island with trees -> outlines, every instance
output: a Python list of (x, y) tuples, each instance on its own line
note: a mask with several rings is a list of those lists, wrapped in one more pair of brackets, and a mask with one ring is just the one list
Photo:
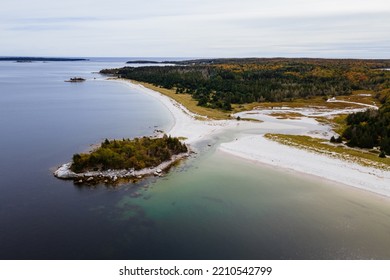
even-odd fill
[(146, 137), (130, 139), (114, 140), (110, 140), (106, 139), (98, 148), (89, 153), (74, 154), (71, 162), (63, 165), (54, 172), (55, 176), (61, 179), (70, 179), (77, 183), (84, 184), (109, 183), (113, 183), (117, 182), (121, 179), (129, 179), (140, 178), (147, 175), (161, 176), (163, 171), (169, 169), (169, 167), (177, 161), (189, 155), (189, 151), (186, 145), (177, 138), (165, 135), (162, 137)]
[(86, 79), (81, 77), (75, 77), (71, 78), (69, 80), (65, 80), (65, 82), (68, 82), (77, 83), (86, 81)]

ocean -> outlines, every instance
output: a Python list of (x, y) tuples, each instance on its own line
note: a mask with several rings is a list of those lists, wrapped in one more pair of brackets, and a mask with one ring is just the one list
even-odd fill
[[(234, 135), (228, 131), (197, 144), (197, 154), (171, 169), (168, 175), (161, 178), (152, 177), (136, 183), (130, 183), (115, 187), (103, 185), (92, 187), (74, 185), (72, 181), (58, 180), (51, 174), (56, 167), (69, 161), (74, 153), (87, 151), (106, 138), (118, 139), (152, 135), (156, 129), (167, 130), (172, 126), (173, 120), (168, 110), (156, 100), (120, 83), (107, 81), (97, 72), (104, 68), (122, 67), (129, 58), (90, 58), (90, 61), (33, 63), (0, 62), (0, 259), (390, 259), (390, 202), (387, 198), (324, 180), (235, 158), (217, 150), (219, 143), (231, 140)], [(63, 81), (77, 75), (88, 79), (82, 83), (67, 83)], [(161, 58), (151, 60), (173, 60)]]

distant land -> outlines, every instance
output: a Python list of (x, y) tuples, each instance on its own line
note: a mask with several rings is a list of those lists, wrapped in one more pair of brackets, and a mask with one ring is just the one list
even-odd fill
[(237, 64), (241, 65), (254, 64), (289, 64), (293, 63), (302, 64), (332, 64), (349, 65), (349, 66), (360, 63), (361, 64), (369, 64), (371, 69), (380, 68), (384, 69), (390, 67), (390, 59), (354, 59), (346, 58), (342, 59), (322, 58), (289, 58), (285, 57), (263, 58), (250, 57), (248, 58), (208, 58), (200, 59), (178, 60), (166, 60), (162, 61), (144, 60), (139, 60), (127, 61), (126, 64), (173, 64), (177, 66), (183, 65), (184, 66), (196, 66), (215, 65), (230, 64), (228, 65)]
[(24, 62), (43, 61), (87, 61), (90, 59), (78, 58), (59, 58), (49, 57), (51, 58), (43, 57), (0, 57), (0, 61), (9, 61)]
[[(341, 59), (333, 58), (304, 58), (306, 57), (299, 58), (277, 57), (269, 58), (265, 58), (249, 57), (247, 58), (213, 58), (195, 59), (175, 61), (162, 61), (161, 63), (169, 64), (188, 65), (206, 65), (237, 64), (289, 64), (294, 63), (303, 64), (328, 64), (326, 63), (337, 64), (350, 65), (358, 63), (365, 63), (372, 64), (369, 66), (373, 68), (384, 67), (388, 67), (390, 64), (390, 59), (355, 59), (347, 58)], [(373, 63), (382, 64), (375, 67), (373, 67)]]
[(147, 60), (135, 60), (133, 61), (128, 61), (125, 63), (130, 64), (159, 64), (164, 62), (153, 61)]

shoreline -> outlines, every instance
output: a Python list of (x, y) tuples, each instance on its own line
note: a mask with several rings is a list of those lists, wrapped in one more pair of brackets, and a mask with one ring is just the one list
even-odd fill
[(241, 159), (248, 160), (267, 165), (275, 168), (287, 170), (301, 174), (312, 176), (358, 189), (366, 191), (390, 198), (390, 190), (388, 186), (390, 181), (390, 172), (375, 168), (367, 167), (354, 163), (318, 154), (301, 149), (277, 143), (262, 136), (248, 136), (240, 139), (241, 143), (224, 143), (219, 147), (219, 151)]
[(136, 90), (139, 92), (147, 94), (157, 100), (168, 109), (173, 118), (173, 125), (165, 132), (173, 137), (183, 137), (186, 144), (193, 144), (227, 128), (231, 128), (244, 123), (245, 122), (239, 122), (235, 119), (227, 120), (198, 120), (199, 115), (191, 112), (181, 104), (165, 95), (147, 88), (140, 84), (136, 84), (128, 80), (122, 79), (110, 79), (106, 81), (121, 83), (132, 89)]
[[(173, 124), (165, 133), (175, 137), (182, 138), (184, 143), (191, 146), (192, 151), (195, 143), (209, 139), (213, 140), (214, 136), (220, 133), (229, 131), (234, 141), (219, 143), (217, 150), (234, 157), (294, 172), (338, 183), (383, 196), (390, 197), (390, 172), (372, 167), (363, 166), (356, 163), (343, 160), (282, 144), (266, 139), (263, 134), (274, 133), (304, 135), (329, 139), (334, 133), (329, 125), (322, 124), (307, 116), (296, 119), (279, 119), (271, 115), (269, 110), (256, 110), (237, 113), (231, 116), (243, 118), (249, 116), (261, 122), (256, 122), (232, 119), (224, 120), (199, 120), (199, 115), (192, 113), (180, 103), (161, 93), (129, 80), (121, 79), (106, 79), (105, 81), (121, 83), (129, 88), (148, 95), (160, 102), (170, 113), (173, 119)], [(152, 175), (158, 170), (167, 169), (178, 159), (174, 159), (165, 167), (148, 168), (139, 174), (132, 173), (126, 170), (115, 170), (105, 176), (98, 172), (93, 173), (87, 172), (73, 178), (68, 178), (70, 163), (64, 164), (55, 171), (54, 175), (59, 178), (75, 180), (93, 175), (97, 178), (107, 178), (113, 182), (112, 178), (136, 178), (140, 176)], [(335, 112), (329, 111), (321, 114), (330, 116)], [(303, 107), (303, 111), (308, 110)]]
[(165, 161), (155, 167), (146, 168), (139, 170), (116, 169), (112, 170), (102, 171), (89, 171), (81, 173), (77, 173), (73, 172), (70, 168), (72, 163), (70, 162), (62, 165), (53, 173), (55, 177), (65, 180), (72, 180), (76, 183), (81, 184), (85, 184), (85, 183), (94, 185), (98, 183), (114, 183), (121, 179), (141, 179), (146, 176), (150, 176), (152, 175), (161, 177), (163, 175), (163, 171), (167, 170), (178, 161), (183, 159), (189, 157), (191, 152), (181, 153), (182, 154), (173, 155), (169, 161)]
[[(269, 115), (264, 115), (261, 123), (232, 120), (211, 120), (201, 121), (196, 119), (196, 115), (191, 113), (182, 105), (162, 94), (130, 81), (121, 79), (110, 81), (120, 82), (131, 88), (149, 95), (161, 102), (170, 112), (174, 119), (174, 124), (167, 133), (175, 137), (186, 137), (185, 144), (193, 144), (230, 128), (251, 129), (259, 129), (258, 135), (246, 135), (238, 132), (234, 141), (220, 144), (217, 149), (230, 155), (283, 169), (291, 170), (363, 190), (383, 196), (390, 197), (390, 172), (371, 167), (363, 166), (359, 164), (338, 159), (285, 145), (266, 139), (262, 135), (268, 132), (273, 133), (279, 130), (288, 130), (299, 124), (307, 125), (308, 119), (296, 120), (281, 120), (271, 119)], [(318, 123), (319, 130), (324, 138), (335, 133), (330, 128)], [(249, 112), (241, 112), (236, 115), (242, 115)], [(318, 136), (316, 131), (310, 136)], [(315, 121), (309, 118), (309, 124)], [(308, 130), (305, 134), (310, 134)]]

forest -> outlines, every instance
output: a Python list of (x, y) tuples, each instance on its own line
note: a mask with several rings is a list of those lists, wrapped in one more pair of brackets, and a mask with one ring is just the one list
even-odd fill
[(113, 169), (132, 169), (139, 170), (144, 168), (157, 166), (163, 162), (171, 159), (172, 156), (178, 154), (188, 152), (186, 145), (180, 142), (181, 141), (177, 138), (165, 135), (160, 138), (152, 138), (148, 137), (136, 138), (132, 140), (128, 139), (118, 140), (105, 140), (100, 147), (90, 153), (76, 154), (73, 157), (73, 161), (71, 166), (71, 170), (77, 173), (88, 171), (93, 171)]
[(315, 96), (322, 96), (326, 98), (341, 95), (349, 95), (355, 90), (371, 90), (380, 95), (382, 91), (388, 89), (390, 85), (390, 72), (381, 70), (390, 67), (390, 60), (364, 60), (342, 59), (304, 59), (276, 58), (270, 59), (249, 58), (245, 59), (206, 59), (175, 62), (176, 61), (168, 61), (176, 66), (126, 67), (118, 69), (105, 69), (100, 72), (104, 74), (113, 74), (119, 77), (150, 83), (156, 86), (175, 90), (177, 94), (190, 94), (197, 102), (201, 106), (223, 110), (230, 111), (233, 104), (238, 104), (267, 101), (272, 102), (291, 101), (297, 98), (309, 98)]
[(115, 75), (119, 77), (149, 83), (161, 87), (175, 90), (177, 94), (189, 94), (197, 101), (196, 105), (226, 111), (232, 110), (232, 104), (240, 104), (256, 102), (269, 102), (292, 101), (299, 98), (308, 99), (315, 96), (321, 96), (325, 99), (336, 96), (348, 95), (357, 90), (368, 90), (382, 104), (380, 110), (370, 110), (349, 115), (346, 120), (347, 127), (340, 138), (331, 140), (336, 143), (347, 139), (347, 144), (352, 147), (369, 148), (380, 147), (382, 156), (390, 154), (390, 72), (383, 69), (390, 69), (390, 60), (340, 59), (280, 58), (250, 58), (240, 59), (233, 58), (229, 59), (205, 59), (182, 61), (167, 61), (163, 63), (176, 64), (172, 66), (126, 67), (118, 69), (105, 69), (100, 73)]
[(364, 112), (359, 112), (348, 115), (346, 119), (347, 125), (348, 125), (342, 135), (347, 141), (347, 145), (353, 147), (368, 148), (379, 147), (381, 152), (380, 156), (390, 155), (390, 99), (384, 104), (383, 104), (379, 110), (368, 110)]

